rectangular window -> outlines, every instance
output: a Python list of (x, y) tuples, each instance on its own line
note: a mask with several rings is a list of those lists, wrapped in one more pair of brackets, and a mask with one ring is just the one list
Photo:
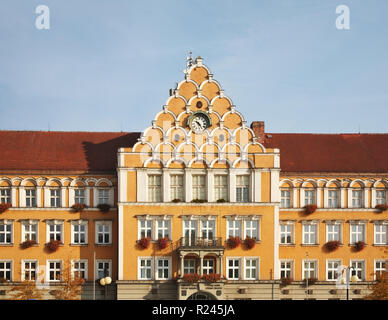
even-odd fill
[(232, 258), (228, 258), (227, 261), (227, 271), (228, 279), (233, 280), (238, 280), (240, 277), (240, 259)]
[(11, 203), (11, 190), (9, 188), (3, 189), (5, 188), (1, 188), (0, 191), (0, 203)]
[(361, 208), (362, 206), (362, 191), (360, 190), (353, 190), (352, 193), (352, 208)]
[(304, 224), (303, 225), (303, 244), (307, 244), (311, 245), (313, 244), (317, 244), (317, 224), (311, 224), (313, 223), (307, 224), (308, 223)]
[(38, 266), (37, 261), (23, 261), (22, 264), (22, 271), (23, 269), (22, 277), (22, 281), (35, 281), (37, 277), (37, 270)]
[(341, 243), (341, 225), (339, 224), (327, 224), (327, 242), (332, 241), (340, 241)]
[[(158, 239), (163, 238), (170, 238), (170, 230), (171, 222), (170, 220), (158, 219), (157, 222), (157, 231)], [(148, 228), (146, 229), (148, 230), (144, 230), (144, 235), (146, 231), (149, 234), (149, 230)]]
[(241, 233), (242, 221), (240, 220), (236, 220), (228, 219), (227, 222), (227, 238), (232, 237), (240, 237), (241, 239), (242, 231)]
[(384, 190), (376, 190), (376, 205), (381, 204), (386, 204), (386, 191)]
[[(84, 204), (86, 204), (85, 197), (85, 190), (83, 189), (75, 189), (74, 192), (75, 199), (74, 200), (75, 203)], [(107, 203), (109, 202), (104, 202)], [(99, 203), (101, 203), (100, 201)]]
[(87, 242), (87, 232), (88, 234), (87, 222), (75, 221), (73, 222), (72, 223), (72, 244), (86, 244)]
[(203, 274), (213, 274), (214, 272), (214, 262), (216, 262), (212, 259), (204, 259), (203, 262)]
[(77, 260), (72, 262), (72, 273), (75, 278), (87, 279), (87, 260)]
[(157, 258), (157, 271), (156, 269), (157, 276), (157, 280), (166, 280), (170, 278), (170, 259), (166, 258)]
[(341, 265), (341, 261), (339, 260), (330, 260), (328, 261), (327, 262), (327, 274), (326, 276), (328, 281), (334, 281), (338, 279), (339, 274), (339, 270), (338, 270)]
[(109, 204), (110, 197), (109, 196), (110, 190), (108, 189), (98, 189), (98, 204)]
[(185, 259), (184, 262), (184, 274), (191, 274), (195, 273), (195, 260), (193, 259)]
[(27, 189), (25, 190), (26, 200), (26, 207), (36, 207), (36, 190), (34, 189)]
[(203, 239), (213, 239), (215, 235), (215, 220), (201, 220), (201, 235)]
[(12, 226), (13, 228), (12, 222), (10, 222), (4, 223), (4, 221), (0, 221), (0, 245), (3, 244), (12, 244)]
[(96, 260), (96, 273), (97, 279), (100, 279), (109, 276), (111, 277), (111, 260)]
[(152, 278), (152, 259), (150, 258), (139, 258), (139, 279), (142, 280), (151, 280)]
[(283, 278), (293, 278), (293, 262), (291, 261), (280, 261), (280, 277)]
[(293, 225), (291, 224), (281, 224), (280, 227), (280, 243), (283, 244), (292, 244), (293, 242)]
[(196, 243), (197, 233), (197, 226), (198, 228), (197, 220), (184, 220), (183, 224), (184, 244), (190, 246)]
[(316, 261), (306, 260), (303, 263), (303, 279), (317, 278), (317, 263)]
[(356, 275), (360, 281), (363, 281), (365, 277), (364, 275), (365, 273), (365, 262), (363, 261), (351, 261), (351, 267), (354, 269), (351, 269), (351, 273), (352, 275)]
[(305, 190), (305, 201), (304, 205), (310, 205), (315, 204), (316, 200), (315, 202), (315, 191), (313, 190)]
[(245, 233), (244, 238), (251, 237), (249, 238), (259, 239), (259, 221), (257, 220), (246, 220), (244, 221), (245, 225)]
[(386, 245), (388, 244), (387, 239), (388, 239), (387, 237), (388, 225), (384, 224), (375, 224), (374, 227), (374, 234), (375, 234), (374, 238), (374, 242), (375, 244)]
[(63, 242), (63, 222), (49, 222), (47, 223), (48, 229), (48, 241), (53, 240), (57, 240)]
[(363, 224), (350, 224), (350, 243), (353, 244), (357, 242), (361, 241), (365, 242), (365, 225)]
[(236, 201), (239, 202), (249, 202), (249, 176), (247, 175), (237, 175), (236, 178)]
[(388, 264), (387, 266), (388, 261), (386, 260), (377, 260), (379, 261), (375, 261), (375, 275), (374, 279), (377, 280), (375, 279), (379, 276), (384, 272), (388, 271), (387, 268)]
[(192, 199), (195, 200), (205, 200), (207, 199), (206, 190), (206, 176), (204, 175), (193, 175), (192, 178)]
[(148, 201), (151, 202), (161, 202), (162, 200), (162, 192), (161, 183), (162, 179), (161, 175), (149, 175), (148, 178)]
[(228, 199), (228, 185), (227, 180), (228, 176), (224, 175), (215, 175), (214, 178), (214, 197), (215, 201), (223, 199), (223, 200), (227, 201)]
[(183, 177), (183, 175), (171, 175), (170, 178), (170, 196), (171, 200), (179, 199), (179, 200), (183, 201), (184, 199)]
[(23, 221), (25, 222), (22, 222), (22, 242), (23, 242), (27, 240), (33, 240), (38, 241), (38, 224), (37, 220), (36, 222)]
[(152, 239), (152, 229), (153, 221), (151, 220), (139, 220), (139, 239), (147, 238), (148, 237)]
[(61, 277), (62, 265), (61, 261), (50, 261), (50, 260), (46, 263), (48, 263), (48, 279), (46, 279), (50, 282), (59, 282), (61, 281)]
[(112, 226), (111, 222), (96, 222), (96, 244), (102, 244), (104, 245), (111, 244), (111, 240)]
[(245, 258), (245, 280), (257, 280), (258, 278), (258, 264), (259, 266), (258, 259), (256, 258)]
[(328, 193), (328, 207), (331, 208), (337, 208), (339, 207), (339, 203), (338, 198), (339, 200), (338, 194), (339, 194), (338, 190), (329, 190)]
[(50, 206), (53, 207), (61, 207), (60, 194), (61, 189), (50, 189)]
[(0, 279), (5, 279), (11, 281), (12, 279), (12, 262), (10, 261), (6, 261), (2, 260), (4, 261), (0, 261)]
[(291, 194), (290, 190), (281, 190), (281, 208), (290, 208), (291, 206)]

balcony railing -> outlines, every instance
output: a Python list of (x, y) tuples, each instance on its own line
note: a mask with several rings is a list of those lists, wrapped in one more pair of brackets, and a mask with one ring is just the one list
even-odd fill
[(223, 247), (222, 242), (222, 238), (220, 237), (214, 238), (208, 239), (210, 238), (198, 237), (181, 237), (179, 241), (179, 247), (200, 248), (208, 248)]

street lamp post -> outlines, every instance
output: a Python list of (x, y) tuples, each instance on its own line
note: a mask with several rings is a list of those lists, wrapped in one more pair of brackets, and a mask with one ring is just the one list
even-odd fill
[(106, 300), (107, 296), (107, 287), (112, 281), (111, 277), (109, 277), (108, 270), (106, 267), (104, 270), (104, 278), (101, 278), (99, 282), (102, 287), (103, 285), (104, 289), (104, 300)]
[(347, 300), (349, 300), (349, 296), (350, 282), (354, 283), (358, 281), (359, 280), (356, 274), (351, 276), (351, 270), (356, 270), (351, 266), (345, 268), (346, 272), (346, 284), (347, 296)]

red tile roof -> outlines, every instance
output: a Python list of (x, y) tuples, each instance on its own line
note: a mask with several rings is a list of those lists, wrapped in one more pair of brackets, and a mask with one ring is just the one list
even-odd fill
[(117, 161), (117, 152), (120, 147), (131, 147), (137, 140), (139, 133), (117, 132), (63, 132), (31, 131), (0, 131), (0, 170), (4, 172), (17, 170), (24, 171), (57, 171), (106, 172), (115, 172)]
[(388, 173), (388, 134), (330, 134), (266, 133), (264, 144), (267, 147), (280, 149), (280, 166), (282, 172), (322, 172), (365, 173)]

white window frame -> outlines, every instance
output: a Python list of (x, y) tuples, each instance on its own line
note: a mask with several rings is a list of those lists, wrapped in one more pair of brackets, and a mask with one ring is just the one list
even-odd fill
[[(158, 280), (170, 280), (172, 276), (172, 261), (171, 257), (167, 256), (162, 256), (164, 257), (157, 257), (155, 263), (155, 279)], [(167, 274), (168, 272), (167, 278), (165, 277), (159, 277), (159, 271), (160, 269), (164, 270), (167, 269)], [(168, 266), (166, 267), (164, 266), (160, 267), (159, 265), (159, 261), (168, 261)]]
[[(251, 176), (246, 174), (237, 174), (236, 177), (236, 202), (238, 202), (245, 203), (250, 202), (250, 184)], [(248, 180), (246, 181), (243, 180)]]
[[(226, 260), (226, 269), (227, 279), (232, 280), (240, 280), (242, 277), (241, 273), (242, 267), (242, 261), (241, 257), (227, 257)], [(229, 271), (232, 270), (237, 270), (238, 272), (238, 277), (235, 277), (235, 272), (233, 272), (233, 277), (230, 277), (229, 275)], [(229, 266), (229, 261), (238, 261), (238, 266), (236, 267), (235, 265), (231, 266)]]
[(12, 194), (11, 187), (0, 187), (0, 203), (12, 203)]
[[(7, 259), (2, 259), (1, 258), (0, 263), (9, 263), (10, 265), (9, 269), (6, 268), (6, 266), (2, 269), (0, 269), (0, 272), (7, 272), (8, 269), (10, 274), (10, 279), (6, 279), (9, 280), (11, 283), (13, 280), (13, 260)], [(0, 278), (7, 278), (5, 277), (1, 277), (0, 275)]]
[[(374, 262), (374, 280), (378, 279), (377, 278), (377, 273), (380, 272), (384, 271), (388, 271), (388, 259), (375, 259)], [(377, 266), (378, 263), (381, 264), (381, 268)], [(382, 266), (384, 263), (385, 265), (385, 267)]]
[[(342, 222), (328, 222), (327, 220), (326, 225), (326, 242), (338, 240), (341, 244), (343, 243), (342, 240), (342, 233), (343, 235), (342, 228)], [(332, 234), (334, 234), (334, 232), (329, 232), (329, 226), (338, 226), (339, 230), (338, 231), (338, 239), (329, 239), (329, 233)]]
[[(378, 221), (380, 222), (375, 221), (374, 224), (374, 245), (388, 245), (388, 221)], [(384, 237), (385, 234), (385, 242), (381, 241), (377, 241), (378, 236), (383, 237)], [(378, 227), (384, 229), (381, 231), (377, 231), (377, 229)]]
[[(78, 188), (74, 188), (74, 204), (76, 203), (83, 204), (87, 205), (87, 195), (86, 197), (87, 192), (86, 188), (76, 187)], [(77, 195), (77, 192), (79, 192), (81, 191), (83, 192), (83, 196)], [(79, 200), (84, 199), (81, 201), (77, 201), (77, 199)]]
[[(138, 274), (137, 279), (140, 280), (152, 280), (153, 278), (154, 271), (153, 260), (155, 260), (151, 257), (138, 257)], [(141, 276), (141, 272), (142, 268), (145, 269), (149, 269), (150, 271), (150, 275), (151, 276), (142, 278)], [(143, 267), (141, 265), (141, 261), (144, 260), (150, 261), (150, 266), (147, 266)]]
[[(340, 206), (340, 191), (337, 189), (333, 188), (329, 188), (327, 194), (327, 198), (328, 196), (327, 202), (328, 208), (339, 208)], [(331, 196), (331, 193), (333, 193), (337, 196), (333, 197)], [(333, 199), (334, 200), (336, 201), (334, 205), (333, 203)]]
[[(363, 205), (363, 202), (364, 204), (363, 197), (364, 199), (363, 194), (364, 193), (362, 189), (352, 189), (351, 192), (351, 204), (352, 208), (361, 208), (365, 207)], [(360, 198), (355, 197), (355, 192), (357, 192), (357, 194), (360, 194)], [(359, 206), (356, 206), (355, 204), (356, 200), (358, 203), (358, 201), (360, 202)]]
[[(357, 274), (358, 277), (359, 281), (365, 281), (366, 269), (366, 261), (363, 259), (354, 259), (350, 260), (350, 266), (354, 268), (350, 270), (352, 275)], [(362, 267), (360, 271), (357, 266), (356, 269), (353, 264), (359, 264), (357, 263), (361, 263)], [(360, 277), (359, 275), (360, 275), (362, 276)]]
[[(312, 204), (310, 205), (316, 204), (317, 199), (316, 198), (316, 190), (311, 188), (307, 188), (305, 189), (304, 190), (304, 206), (308, 205)], [(310, 193), (312, 196), (313, 197), (308, 196)]]
[[(88, 243), (88, 221), (86, 220), (75, 220), (71, 221), (71, 244), (74, 245), (87, 245)], [(85, 242), (75, 242), (75, 237), (77, 232), (79, 235), (79, 237), (81, 233), (84, 233)], [(77, 231), (76, 233), (75, 228), (78, 226), (84, 226), (85, 228), (84, 232)]]
[[(75, 260), (71, 260), (71, 274), (74, 279), (75, 277), (75, 273), (80, 271), (83, 272), (84, 272), (85, 277), (83, 277), (84, 280), (88, 280), (88, 259), (73, 259)], [(75, 265), (77, 263), (84, 263), (85, 265), (85, 267), (83, 268), (76, 268)]]
[[(244, 280), (259, 280), (259, 265), (260, 261), (259, 257), (244, 257), (244, 270), (243, 277), (244, 275)], [(253, 265), (248, 266), (248, 261), (254, 261), (256, 262), (256, 266), (251, 266)], [(252, 277), (252, 271), (255, 270), (256, 276), (254, 277)], [(248, 271), (250, 271), (250, 276), (247, 276)]]
[[(171, 239), (171, 219), (157, 218), (155, 221), (156, 226), (156, 230), (155, 237), (159, 239), (160, 238), (166, 238)], [(161, 234), (161, 236), (158, 235)]]
[[(59, 187), (52, 187), (48, 189), (49, 202), (49, 206), (52, 208), (61, 208), (62, 206), (61, 188)], [(59, 194), (52, 194), (52, 191), (54, 191)], [(54, 204), (53, 206), (53, 202), (54, 200)]]
[[(337, 281), (341, 274), (338, 274), (338, 269), (342, 264), (342, 260), (340, 259), (326, 259), (326, 281)], [(337, 274), (337, 277), (334, 279), (329, 279), (329, 271), (334, 272), (334, 270)], [(338, 266), (335, 268), (330, 268), (329, 270), (329, 263), (338, 263)]]
[(227, 221), (226, 226), (227, 230), (226, 235), (227, 233), (227, 239), (230, 237), (238, 237), (242, 238), (243, 234), (243, 221), (242, 219), (238, 219), (228, 218)]
[(177, 199), (184, 201), (185, 197), (185, 178), (183, 174), (170, 174), (170, 197), (171, 201)]
[[(99, 263), (109, 264), (108, 265), (108, 276), (111, 277), (112, 277), (112, 260), (110, 259), (96, 259), (95, 262), (95, 277), (96, 279), (100, 279), (103, 277), (99, 277), (99, 271), (102, 269), (99, 269)], [(105, 275), (104, 276), (105, 278)]]
[[(305, 221), (303, 222), (302, 223), (302, 244), (305, 245), (317, 245), (318, 243), (319, 236), (318, 233), (319, 227), (319, 223), (314, 221)], [(305, 237), (306, 233), (309, 235), (308, 239), (311, 240), (311, 234), (312, 236), (313, 234), (314, 240), (312, 243), (311, 241), (307, 242), (305, 241)], [(315, 228), (315, 232), (314, 233), (309, 230), (305, 231), (305, 227), (311, 227), (313, 226)]]
[[(143, 238), (149, 237), (152, 239), (154, 239), (154, 231), (153, 233), (154, 225), (154, 220), (151, 218), (139, 218), (138, 221), (138, 240), (139, 240)], [(143, 231), (145, 236), (142, 236)], [(144, 226), (141, 225), (144, 224)], [(147, 234), (150, 233), (150, 235)]]
[[(288, 222), (282, 221), (284, 222), (280, 222), (279, 227), (279, 236), (280, 234), (279, 244), (284, 245), (291, 245), (295, 244), (295, 234), (294, 236), (295, 230), (295, 224), (296, 223), (287, 221)], [(291, 228), (291, 231), (286, 230), (282, 230), (282, 226), (283, 227)], [(286, 235), (285, 239), (286, 239), (286, 242), (282, 242), (282, 235)], [(289, 235), (291, 236), (290, 243), (287, 239), (288, 237), (287, 235)]]
[[(21, 221), (21, 242), (23, 242), (27, 240), (32, 240), (31, 237), (31, 235), (35, 234), (35, 240), (38, 244), (39, 236), (39, 220), (23, 220), (25, 221)], [(31, 226), (36, 226), (36, 231), (34, 232), (30, 230), (26, 230), (27, 226), (29, 228), (31, 228)], [(28, 238), (25, 237), (28, 235)]]
[[(51, 260), (47, 260), (46, 265), (46, 281), (49, 282), (61, 282), (62, 280), (63, 264), (62, 260), (58, 259), (49, 259)], [(59, 268), (60, 279), (50, 280), (50, 274), (51, 270), (50, 267), (50, 263), (60, 263), (60, 270)], [(58, 270), (55, 266), (54, 272), (57, 272)]]
[[(293, 193), (291, 188), (281, 188), (280, 193), (280, 200), (281, 198), (280, 208), (291, 208), (293, 203), (292, 200), (292, 193)], [(288, 192), (288, 197), (285, 196), (284, 193)], [(288, 201), (288, 206), (287, 204)]]
[[(386, 203), (387, 205), (387, 191), (386, 189), (378, 188), (375, 192), (375, 203), (376, 205), (381, 204), (385, 205)], [(379, 192), (381, 192), (383, 193), (383, 197), (378, 196)]]
[[(196, 273), (196, 259), (192, 258), (187, 258), (185, 259), (184, 260), (184, 268), (183, 273), (186, 274), (191, 274)], [(190, 271), (192, 270), (194, 272), (185, 272), (185, 270)], [(191, 262), (193, 262), (193, 266), (191, 266)], [(187, 261), (187, 266), (186, 264)]]
[[(3, 225), (5, 230), (0, 233), (4, 234), (4, 242), (0, 242), (0, 246), (4, 245), (6, 246), (8, 245), (12, 245), (14, 242), (14, 229), (13, 231), (14, 225), (13, 220), (4, 219), (0, 219), (0, 225)], [(7, 242), (7, 235), (10, 234), (10, 242)], [(8, 228), (8, 226), (10, 226), (9, 230), (7, 230)]]
[[(261, 219), (259, 218), (247, 218), (243, 219), (243, 226), (244, 224), (243, 231), (243, 237), (244, 239), (248, 237), (255, 238), (257, 242), (258, 241), (260, 240), (260, 223)], [(253, 226), (248, 226), (248, 224), (253, 224)], [(248, 234), (249, 232), (249, 236)]]
[[(108, 220), (97, 220), (99, 221), (95, 221), (95, 244), (98, 245), (111, 245), (112, 243), (112, 221)], [(105, 226), (109, 226), (109, 231), (108, 233), (104, 230), (102, 233), (104, 235), (103, 238), (104, 239), (103, 242), (99, 242), (99, 235), (101, 232), (98, 231), (98, 227), (101, 225)], [(110, 234), (109, 235), (109, 242), (105, 242), (105, 234)]]
[[(199, 232), (201, 238), (211, 240), (216, 238), (216, 220), (214, 219), (210, 219), (202, 218), (198, 220)], [(205, 236), (204, 234), (205, 232)]]
[[(24, 204), (25, 202), (25, 207), (32, 208), (37, 207), (37, 188), (33, 187), (25, 187), (24, 190), (24, 195), (25, 199)], [(34, 196), (30, 195), (27, 195), (28, 192), (31, 192), (32, 190), (35, 194)], [(30, 200), (30, 204), (28, 205), (28, 200)], [(35, 202), (33, 206), (31, 203)], [(22, 194), (21, 195), (22, 197)]]
[(96, 191), (97, 200), (96, 198), (97, 205), (104, 204), (111, 204), (111, 188), (109, 187), (98, 187)]
[[(294, 260), (292, 259), (281, 259), (279, 262), (279, 274), (280, 278), (285, 278), (289, 278), (294, 279)], [(289, 266), (287, 265), (283, 267), (282, 264), (283, 263), (290, 264)], [(286, 273), (285, 274), (285, 277), (284, 276), (282, 277), (282, 272)], [(287, 274), (287, 273), (289, 273), (288, 277)]]
[[(46, 242), (50, 242), (50, 235), (53, 234), (55, 235), (59, 233), (60, 235), (60, 239), (59, 240), (63, 245), (64, 241), (64, 221), (62, 220), (49, 220), (47, 221), (46, 222)], [(55, 230), (51, 232), (50, 230), (50, 226), (53, 225), (55, 226)], [(60, 232), (57, 231), (59, 230), (56, 230), (56, 226), (60, 226)], [(58, 240), (55, 236), (54, 239), (54, 240)]]
[[(206, 175), (204, 174), (193, 174), (191, 178), (192, 178), (192, 199), (195, 200), (197, 199), (202, 200), (206, 200), (208, 199), (207, 188), (207, 182)], [(201, 177), (201, 181), (203, 178), (204, 184), (195, 184), (195, 182), (198, 178), (196, 177)]]
[(228, 176), (224, 174), (215, 174), (214, 177), (214, 188), (213, 192), (214, 200), (215, 201), (223, 199), (227, 202), (228, 202), (229, 189), (228, 182)]
[(202, 270), (203, 274), (214, 274), (215, 272), (215, 264), (216, 262), (214, 258), (204, 258), (203, 261)]
[[(163, 174), (149, 173), (147, 176), (147, 196), (148, 202), (152, 202), (156, 203), (163, 202)], [(155, 184), (154, 180), (152, 185), (151, 183), (151, 178), (154, 178), (157, 177), (160, 179), (160, 184)]]
[[(313, 272), (313, 276), (309, 276), (307, 279), (314, 278), (318, 279), (318, 273), (319, 275), (318, 268), (318, 260), (314, 259), (303, 259), (302, 262), (302, 279), (306, 281), (306, 277), (305, 273), (308, 272), (309, 274), (312, 272)], [(310, 264), (308, 268), (306, 268), (305, 263), (313, 264), (313, 268), (312, 269)]]
[[(21, 281), (36, 281), (38, 278), (39, 277), (38, 272), (39, 265), (38, 264), (38, 260), (30, 259), (22, 259), (21, 264)], [(33, 279), (31, 279), (31, 275), (27, 280), (25, 276), (27, 270), (33, 271), (35, 272), (35, 278)], [(29, 268), (27, 269), (26, 268), (26, 263), (32, 264), (30, 263), (35, 263), (35, 270)]]
[[(349, 244), (354, 244), (357, 242), (361, 241), (365, 243), (366, 241), (366, 225), (364, 222), (352, 221), (349, 224)], [(351, 230), (353, 226), (356, 226), (357, 228), (361, 227), (361, 239), (358, 239), (355, 241), (352, 240), (354, 234), (360, 234), (359, 230), (355, 232)]]

